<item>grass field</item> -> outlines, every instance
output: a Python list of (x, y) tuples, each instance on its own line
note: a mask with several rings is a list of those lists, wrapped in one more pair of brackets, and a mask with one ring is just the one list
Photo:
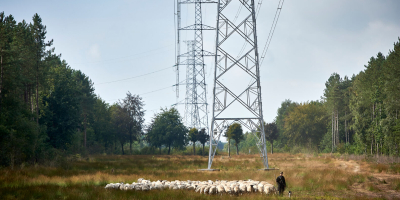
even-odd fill
[[(140, 178), (155, 180), (239, 180), (243, 179), (264, 180), (275, 185), (274, 180), (280, 170), (284, 172), (288, 187), (293, 193), (292, 199), (400, 199), (400, 164), (378, 164), (355, 159), (353, 160), (346, 158), (339, 159), (329, 154), (316, 155), (296, 154), (297, 155), (277, 153), (268, 155), (270, 167), (279, 168), (279, 171), (257, 171), (263, 166), (259, 155), (243, 155), (227, 157), (219, 155), (214, 158), (213, 168), (220, 168), (221, 172), (200, 172), (196, 169), (206, 168), (208, 157), (190, 156), (97, 156), (69, 160), (58, 167), (26, 167), (20, 166), (20, 169), (0, 169), (0, 199), (150, 199), (227, 199), (236, 198), (228, 195), (220, 196), (212, 196), (196, 193), (192, 191), (174, 191), (170, 190), (142, 192), (133, 191), (107, 190), (103, 188), (107, 183), (118, 182), (130, 183)], [(288, 197), (265, 196), (258, 193), (236, 197), (242, 199), (260, 199), (271, 198), (283, 199)]]

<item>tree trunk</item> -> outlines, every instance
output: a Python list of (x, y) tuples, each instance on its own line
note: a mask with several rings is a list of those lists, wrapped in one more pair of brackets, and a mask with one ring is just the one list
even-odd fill
[(193, 155), (196, 155), (195, 148), (195, 143), (193, 143)]
[(345, 111), (345, 139), (346, 137), (345, 141), (346, 139), (346, 145), (348, 143), (348, 139), (347, 126), (347, 111)]
[(161, 144), (159, 148), (160, 156), (162, 153), (161, 148)]
[(376, 144), (376, 155), (379, 156), (379, 145), (377, 141)]
[(338, 108), (336, 111), (336, 139), (335, 144), (338, 145), (339, 143), (339, 117)]
[(121, 144), (122, 155), (124, 155), (124, 153), (123, 142), (120, 142)]
[(228, 155), (230, 158), (230, 139), (228, 139)]
[(271, 154), (273, 154), (273, 141), (269, 142), (271, 143)]
[[(39, 83), (38, 79), (39, 75), (39, 60), (37, 60), (37, 64), (36, 79), (36, 116), (37, 114), (36, 119), (37, 125), (39, 125), (38, 121), (39, 119), (39, 112), (38, 97), (39, 99), (38, 91)], [(39, 56), (36, 58), (39, 59)]]
[(371, 156), (373, 153), (373, 138), (371, 136), (371, 150), (370, 148), (371, 152)]
[(238, 146), (238, 144), (236, 144), (236, 151), (237, 155), (239, 155)]
[(171, 147), (169, 144), (168, 149), (168, 155), (170, 155), (170, 151)]
[[(2, 95), (3, 79), (3, 70), (2, 59), (2, 55), (0, 55), (0, 110), (1, 112), (2, 104)], [(2, 48), (0, 52), (1, 54), (2, 52)]]
[(87, 117), (85, 113), (84, 122), (84, 147), (86, 151), (87, 145), (87, 137), (86, 133), (87, 127), (86, 125)]
[(204, 156), (204, 153), (205, 143), (203, 143), (202, 156)]
[(331, 151), (333, 154), (334, 146), (334, 111), (332, 111), (332, 151)]
[(31, 108), (29, 109), (31, 109), (32, 117), (32, 121), (34, 121), (34, 114), (33, 116), (34, 111), (34, 107), (33, 94), (33, 88), (31, 84), (30, 87), (30, 104)]
[(371, 121), (373, 121), (373, 115), (374, 107), (373, 109), (374, 106), (372, 104), (372, 110), (371, 117)]
[(132, 133), (130, 133), (130, 155), (132, 155)]

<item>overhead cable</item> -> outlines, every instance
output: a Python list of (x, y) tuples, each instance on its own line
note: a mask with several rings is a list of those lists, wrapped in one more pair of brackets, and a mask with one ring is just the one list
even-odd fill
[(110, 61), (121, 59), (125, 58), (139, 55), (155, 51), (169, 47), (173, 45), (174, 44), (171, 44), (158, 48), (147, 51), (134, 54), (122, 57), (114, 58), (106, 60), (103, 60), (91, 62), (75, 63), (69, 63), (72, 64), (85, 64), (96, 63)]
[(285, 0), (280, 0), (278, 4), (278, 6), (275, 15), (274, 20), (271, 27), (267, 40), (267, 41), (264, 47), (261, 58), (261, 62), (260, 62), (259, 66), (261, 66), (268, 50), (269, 46), (271, 42), (272, 37), (274, 33), (276, 26), (278, 22), (279, 18), (282, 8), (284, 1)]
[[(171, 85), (173, 86), (170, 86), (162, 88), (148, 92), (142, 93), (137, 95), (141, 96), (139, 95), (144, 95), (156, 92), (170, 88), (174, 87), (176, 85)], [(120, 99), (113, 99), (109, 100), (104, 100), (107, 101), (111, 101), (118, 100)]]
[(100, 85), (105, 84), (117, 82), (124, 81), (137, 78), (145, 76), (159, 72), (175, 67), (175, 64), (174, 66), (165, 68), (155, 71), (140, 75), (128, 78), (116, 80), (107, 82), (104, 82), (96, 84), (96, 85)]

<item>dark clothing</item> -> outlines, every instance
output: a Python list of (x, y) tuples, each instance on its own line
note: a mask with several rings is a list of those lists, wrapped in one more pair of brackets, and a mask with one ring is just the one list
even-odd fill
[(284, 190), (285, 188), (281, 186), (278, 186), (278, 189), (279, 195), (283, 195)]
[(276, 182), (278, 185), (278, 187), (279, 195), (283, 195), (284, 189), (285, 191), (286, 184), (284, 176), (280, 175), (282, 176), (278, 176), (276, 180)]

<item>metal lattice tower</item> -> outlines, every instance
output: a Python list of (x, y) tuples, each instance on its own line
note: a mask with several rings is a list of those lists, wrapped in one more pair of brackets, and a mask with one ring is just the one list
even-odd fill
[[(213, 93), (214, 97), (213, 102), (212, 121), (210, 135), (210, 147), (209, 154), (208, 169), (211, 169), (214, 156), (222, 133), (233, 123), (239, 123), (245, 128), (251, 131), (258, 140), (257, 145), (260, 151), (265, 169), (269, 169), (267, 154), (263, 119), (260, 78), (258, 50), (257, 46), (256, 23), (254, 0), (240, 0), (236, 1), (228, 0), (218, 0), (218, 7), (216, 49), (215, 64)], [(231, 16), (238, 8), (238, 6), (243, 6), (241, 18), (239, 22), (235, 22), (237, 17)], [(247, 43), (246, 47), (238, 48), (243, 42)]]
[(198, 108), (199, 107), (194, 107), (192, 103), (196, 101), (197, 91), (196, 84), (197, 80), (195, 74), (196, 74), (195, 45), (196, 42), (193, 40), (189, 41), (185, 41), (187, 44), (187, 51), (189, 54), (186, 58), (186, 64), (187, 62), (186, 71), (186, 86), (185, 111), (184, 115), (185, 123), (191, 127), (199, 127), (198, 120), (196, 119), (199, 119), (199, 112), (197, 112)]
[[(179, 65), (186, 65), (186, 78), (185, 83), (186, 87), (185, 106), (185, 122), (187, 126), (199, 129), (204, 128), (208, 130), (208, 121), (207, 106), (206, 89), (204, 56), (213, 56), (213, 54), (203, 49), (203, 30), (215, 30), (215, 28), (202, 24), (202, 4), (207, 3), (217, 3), (209, 0), (177, 0), (177, 15), (178, 27), (177, 50), (178, 54), (176, 62), (177, 76), (177, 83), (176, 87), (177, 95), (177, 100), (179, 97), (179, 87), (182, 83), (179, 82)], [(195, 8), (195, 24), (182, 28), (181, 27), (181, 4), (194, 4)], [(194, 40), (190, 41), (186, 41), (189, 50), (185, 54), (180, 54), (180, 31), (194, 31)], [(181, 61), (181, 58), (186, 58), (186, 60)]]

